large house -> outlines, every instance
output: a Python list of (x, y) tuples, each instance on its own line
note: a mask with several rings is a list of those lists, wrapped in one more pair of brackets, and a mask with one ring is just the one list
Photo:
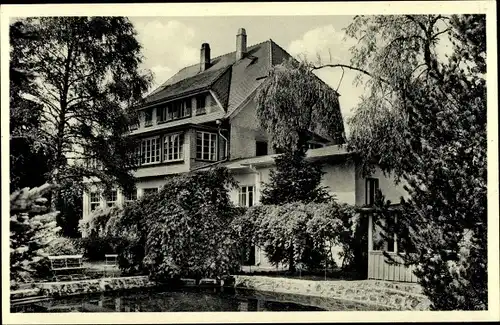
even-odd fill
[[(248, 47), (246, 29), (240, 28), (237, 34), (235, 51), (216, 57), (211, 57), (209, 43), (201, 44), (200, 62), (182, 69), (146, 97), (140, 108), (140, 119), (131, 134), (141, 138), (141, 145), (139, 149), (140, 166), (136, 171), (137, 193), (121, 193), (118, 189), (106, 198), (101, 197), (97, 191), (84, 194), (83, 218), (87, 218), (93, 210), (100, 206), (119, 204), (158, 190), (165, 182), (165, 176), (206, 168), (221, 163), (231, 170), (240, 187), (230, 193), (234, 203), (245, 206), (259, 204), (262, 183), (269, 181), (269, 172), (273, 168), (275, 151), (269, 144), (269, 137), (260, 127), (256, 115), (255, 95), (271, 67), (279, 64), (291, 57), (288, 53), (271, 39)], [(388, 200), (397, 201), (405, 193), (402, 187), (395, 186), (392, 179), (385, 177), (379, 170), (369, 178), (361, 177), (359, 169), (343, 147), (341, 138), (333, 139), (315, 134), (309, 144), (307, 159), (323, 162), (325, 172), (322, 182), (339, 201), (360, 206), (372, 203), (376, 189), (381, 189)], [(371, 238), (377, 238), (370, 233), (369, 247), (369, 278), (405, 281), (415, 281), (410, 270), (384, 263), (381, 250), (396, 250), (397, 243), (380, 243)], [(259, 248), (253, 248), (249, 264), (271, 266)], [(370, 232), (373, 228), (370, 221)]]

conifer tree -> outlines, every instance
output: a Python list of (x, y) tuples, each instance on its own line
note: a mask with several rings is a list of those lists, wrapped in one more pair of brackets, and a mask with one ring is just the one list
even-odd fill
[(48, 208), (46, 195), (52, 190), (54, 186), (47, 184), (42, 185), (42, 186), (30, 189), (24, 188), (11, 194), (10, 199), (10, 278), (11, 286), (15, 287), (17, 283), (31, 280), (35, 272), (35, 266), (44, 256), (44, 249), (56, 238), (56, 234), (60, 229), (56, 224), (55, 216), (59, 213), (55, 211), (47, 213)]

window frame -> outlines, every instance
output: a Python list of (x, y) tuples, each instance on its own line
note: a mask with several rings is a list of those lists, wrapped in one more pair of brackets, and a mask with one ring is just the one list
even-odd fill
[[(93, 212), (97, 210), (101, 205), (101, 196), (99, 192), (97, 191), (91, 191), (89, 194), (89, 206), (90, 212)], [(95, 196), (94, 198), (98, 200), (97, 201), (93, 201), (93, 196), (94, 194)], [(95, 207), (93, 206), (96, 205)]]
[[(379, 180), (378, 178), (374, 178), (370, 177), (365, 179), (365, 205), (368, 206), (373, 206), (374, 203), (376, 199), (376, 194), (379, 189), (380, 189)], [(375, 183), (373, 191), (372, 190), (370, 185), (373, 183), (374, 185)]]
[[(216, 133), (204, 131), (196, 131), (196, 137), (195, 142), (196, 140), (195, 154), (196, 160), (211, 161), (213, 162), (218, 161), (219, 152), (218, 154), (219, 147), (218, 149), (218, 134)], [(209, 136), (208, 153), (208, 158), (205, 158), (205, 150), (204, 152), (205, 144), (204, 146), (205, 140), (205, 136), (207, 135)], [(199, 133), (201, 136), (201, 151), (199, 151), (198, 138)], [(214, 137), (214, 141), (212, 142), (212, 135)], [(212, 143), (215, 144), (212, 147)], [(212, 157), (212, 152), (213, 154), (213, 160)]]
[(159, 189), (158, 187), (152, 187), (150, 188), (143, 188), (142, 191), (142, 195), (144, 198), (147, 194), (148, 195), (150, 194), (145, 192), (148, 192), (150, 189), (151, 191), (151, 193), (153, 189), (157, 191), (155, 192), (158, 193)]
[[(136, 201), (138, 196), (137, 193), (137, 189), (135, 189), (135, 190), (129, 193), (128, 192), (124, 192), (123, 194), (124, 202), (131, 202)], [(133, 196), (132, 197), (132, 198), (129, 197)]]
[[(153, 108), (148, 108), (144, 110), (144, 125), (145, 127), (149, 127), (153, 125)], [(150, 116), (150, 119), (146, 118), (149, 116)]]
[[(196, 103), (195, 114), (198, 115), (202, 115), (207, 114), (207, 95), (205, 94), (201, 95), (199, 95), (195, 96), (196, 100), (195, 99)], [(203, 104), (204, 105), (199, 105), (199, 104), (202, 100)]]
[[(113, 206), (116, 206), (118, 201), (118, 190), (116, 189), (112, 189), (109, 195), (109, 196), (106, 197), (106, 206), (109, 208)], [(110, 200), (110, 196), (111, 197), (114, 196), (114, 200)], [(110, 195), (113, 193), (114, 193), (114, 195)]]
[[(162, 152), (162, 148), (161, 141), (158, 141), (162, 138), (159, 136), (152, 136), (154, 137), (150, 137), (141, 139), (141, 146), (140, 148), (141, 152), (140, 159), (141, 157), (140, 163), (141, 161), (140, 165), (149, 165), (159, 163), (161, 162)], [(148, 149), (149, 147), (150, 152), (149, 156), (145, 156), (145, 149)], [(153, 143), (153, 139), (155, 142), (155, 150), (156, 154), (153, 154), (153, 149), (152, 151)], [(149, 161), (147, 161), (147, 158), (149, 158)], [(147, 144), (148, 142), (149, 140), (149, 145)]]
[[(192, 116), (192, 97), (188, 98), (180, 99), (166, 103), (164, 106), (159, 106), (157, 109), (157, 124), (165, 123), (185, 118), (188, 118)], [(174, 117), (174, 113), (176, 113), (177, 117)]]
[[(374, 215), (373, 214), (371, 219), (372, 225), (372, 244), (371, 251), (374, 252), (384, 252), (384, 251), (388, 253), (398, 253), (397, 236), (394, 232), (393, 236), (392, 245), (392, 250), (389, 250), (389, 243), (386, 239), (385, 241), (382, 237), (383, 242), (382, 245), (382, 249), (375, 249), (375, 242), (374, 238), (375, 234), (375, 231), (378, 226), (376, 224), (375, 220), (376, 216)], [(396, 216), (394, 222), (398, 222)], [(383, 231), (382, 227), (379, 231)]]
[[(183, 161), (184, 159), (184, 133), (180, 132), (176, 132), (178, 133), (171, 133), (163, 135), (162, 138), (163, 145), (162, 152), (162, 161), (165, 162), (176, 162)], [(170, 151), (170, 147), (171, 141), (169, 140), (167, 145), (167, 139), (170, 139), (175, 136), (177, 136), (177, 151), (176, 153), (178, 158), (175, 158), (169, 159)], [(174, 157), (175, 153), (173, 151), (172, 153), (172, 157)]]
[[(243, 185), (245, 186), (240, 186), (238, 190), (238, 205), (242, 207), (249, 207), (254, 206), (256, 202), (255, 197), (256, 199), (256, 189), (255, 185)], [(250, 193), (252, 193), (251, 197), (251, 201), (250, 198)], [(243, 200), (241, 199), (244, 198)], [(241, 202), (244, 201), (246, 202)]]

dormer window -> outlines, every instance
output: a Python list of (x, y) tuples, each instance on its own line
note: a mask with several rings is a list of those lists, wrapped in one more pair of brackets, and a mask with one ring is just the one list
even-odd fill
[(167, 103), (167, 105), (163, 107), (159, 107), (157, 110), (157, 119), (158, 123), (170, 121), (182, 118), (191, 116), (191, 98), (187, 99), (179, 100), (173, 102)]
[(200, 95), (196, 97), (196, 115), (201, 115), (206, 113), (206, 96), (204, 95)]
[(145, 127), (152, 126), (152, 117), (153, 115), (152, 108), (151, 108), (144, 110), (145, 122)]

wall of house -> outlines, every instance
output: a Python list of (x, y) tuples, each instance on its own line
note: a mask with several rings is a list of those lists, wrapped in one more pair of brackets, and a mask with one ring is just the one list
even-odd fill
[(231, 160), (243, 158), (254, 157), (256, 153), (256, 141), (267, 141), (267, 136), (264, 130), (261, 129), (256, 115), (256, 102), (252, 99), (231, 119), (230, 138), (230, 158)]
[[(355, 204), (356, 192), (355, 167), (353, 163), (330, 163), (323, 166), (324, 175), (322, 179), (321, 185), (327, 187), (329, 192), (335, 196), (339, 202), (351, 204)], [(270, 181), (270, 172), (272, 167), (258, 168), (255, 172), (250, 172), (246, 170), (242, 172), (237, 171), (233, 172), (234, 177), (240, 186), (255, 186), (255, 202), (258, 203), (260, 199), (262, 184)], [(257, 247), (255, 248), (256, 262), (260, 267), (272, 268), (272, 266), (265, 256), (264, 252)], [(234, 204), (239, 204), (238, 189), (233, 189), (230, 193), (230, 197)], [(341, 252), (341, 248), (334, 248), (334, 251), (338, 253)], [(339, 258), (336, 263), (341, 263)]]
[[(386, 199), (391, 201), (393, 203), (399, 203), (401, 197), (408, 197), (408, 193), (404, 190), (403, 186), (407, 183), (403, 181), (396, 185), (394, 182), (394, 177), (384, 175), (380, 168), (376, 167), (374, 173), (369, 177), (373, 178), (377, 178), (379, 181), (379, 187)], [(365, 204), (366, 177), (363, 177), (361, 174), (360, 168), (356, 166), (356, 193), (355, 204), (361, 206)]]

